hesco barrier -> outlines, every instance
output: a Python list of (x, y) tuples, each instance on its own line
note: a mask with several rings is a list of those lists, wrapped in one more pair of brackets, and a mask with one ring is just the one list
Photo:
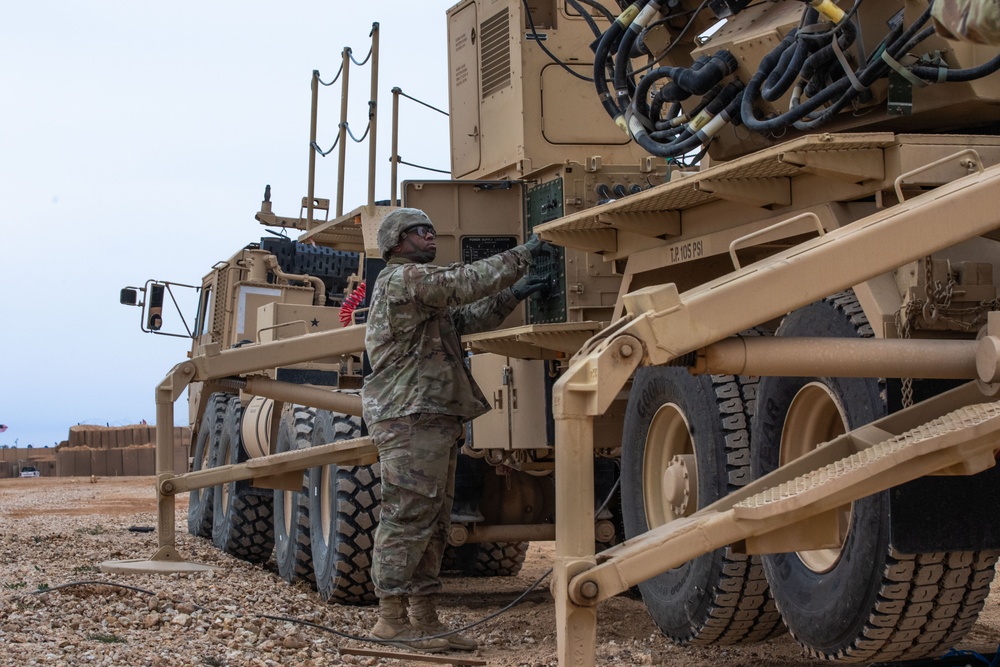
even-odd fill
[[(131, 425), (116, 427), (89, 425), (70, 426), (68, 439), (54, 448), (0, 448), (0, 478), (18, 477), (22, 467), (29, 465), (37, 467), (43, 477), (100, 476), (150, 476), (155, 474), (155, 425)], [(174, 471), (183, 471), (187, 469), (191, 438), (190, 428), (174, 427)]]

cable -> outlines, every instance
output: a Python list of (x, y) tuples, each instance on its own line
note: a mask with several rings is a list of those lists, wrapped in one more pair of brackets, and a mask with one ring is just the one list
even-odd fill
[[(553, 572), (552, 567), (543, 573), (540, 577), (508, 605), (478, 620), (461, 627), (433, 635), (429, 635), (410, 639), (405, 641), (417, 641), (431, 639), (444, 638), (476, 627), (487, 622), (508, 611), (519, 604), (533, 591)], [(364, 637), (347, 634), (322, 625), (299, 619), (261, 614), (255, 614), (257, 617), (300, 624), (326, 631), (342, 638), (359, 641), (398, 646), (400, 640), (383, 640), (373, 637)]]
[(96, 581), (80, 581), (70, 582), (53, 587), (50, 587), (31, 592), (30, 595), (38, 595), (72, 587), (94, 585), (116, 587), (134, 591), (149, 595), (156, 595), (154, 592), (144, 589), (114, 582), (94, 580)]
[(609, 90), (605, 71), (610, 55), (617, 47), (624, 33), (626, 24), (631, 22), (640, 9), (641, 2), (636, 2), (623, 12), (605, 32), (601, 38), (596, 49), (593, 70), (593, 80), (598, 97), (602, 105), (608, 114), (622, 130), (627, 132), (627, 124), (621, 111)]
[(585, 21), (591, 29), (595, 37), (599, 39), (601, 32), (593, 18), (580, 4), (577, 0), (566, 0), (567, 4), (574, 8)]
[(593, 82), (593, 80), (573, 70), (556, 56), (546, 47), (536, 31), (531, 13), (526, 0), (521, 0), (526, 13), (531, 33), (535, 40), (533, 40), (552, 61), (557, 64), (573, 76), (582, 80), (589, 82)]
[(316, 142), (311, 142), (310, 145), (313, 149), (323, 157), (325, 157), (331, 153), (337, 146), (339, 142), (340, 136), (338, 132), (337, 137), (329, 150), (323, 151)]
[(345, 122), (343, 126), (347, 133), (350, 137), (355, 143), (361, 143), (367, 136), (371, 128), (371, 123), (369, 122), (364, 133), (360, 138), (356, 138), (352, 132), (350, 128), (349, 123)]
[(1000, 54), (998, 56), (984, 64), (972, 68), (960, 69), (941, 68), (930, 66), (915, 65), (909, 68), (914, 75), (931, 82), (939, 82), (943, 69), (944, 82), (966, 82), (981, 78), (1000, 70)]
[[(638, 74), (652, 68), (664, 59), (683, 38), (694, 22), (697, 17), (709, 4), (710, 0), (703, 0), (699, 6), (691, 12), (691, 17), (675, 38), (673, 38), (664, 50), (652, 58), (651, 62), (647, 65), (631, 73)], [(657, 22), (650, 25), (649, 29), (658, 24)], [(673, 17), (666, 17), (663, 22), (669, 19)], [(676, 14), (675, 16), (679, 16), (683, 14)]]
[(611, 23), (613, 23), (616, 17), (606, 7), (595, 0), (580, 0), (578, 1), (596, 9)]
[(364, 66), (368, 61), (371, 57), (373, 53), (374, 45), (372, 45), (365, 59), (360, 62), (353, 57), (353, 49), (347, 49), (350, 59), (358, 66)]
[(344, 66), (342, 62), (341, 65), (336, 75), (332, 80), (328, 82), (324, 82), (319, 76), (318, 70), (315, 70), (317, 80), (321, 84), (325, 86), (330, 86), (337, 82), (337, 81), (343, 72)]
[(403, 97), (411, 100), (426, 107), (446, 116), (450, 115), (449, 113), (411, 96), (407, 94), (399, 87), (392, 88), (392, 92), (396, 93)]

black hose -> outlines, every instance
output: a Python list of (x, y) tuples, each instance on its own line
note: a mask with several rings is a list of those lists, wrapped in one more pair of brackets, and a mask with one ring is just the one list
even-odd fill
[(609, 11), (605, 6), (595, 0), (578, 0), (582, 3), (597, 9), (610, 23), (614, 22), (616, 18), (614, 14)]
[[(619, 16), (606, 31), (599, 41), (595, 54), (593, 77), (596, 91), (603, 107), (612, 119), (617, 119), (621, 114), (615, 101), (609, 91), (607, 83), (607, 79), (604, 69), (610, 54), (617, 45), (626, 29)], [(637, 2), (633, 6), (637, 10), (641, 3)]]
[[(844, 89), (843, 95), (820, 114), (814, 118), (796, 121), (793, 126), (799, 130), (807, 131), (815, 129), (828, 122), (860, 93), (853, 86), (841, 84)], [(873, 83), (887, 74), (889, 66), (879, 55), (863, 70), (855, 74), (860, 84), (866, 89)], [(894, 58), (900, 57), (935, 32), (932, 25), (915, 34), (911, 34), (910, 39), (905, 42), (901, 39), (894, 40), (896, 51), (888, 54)], [(851, 84), (845, 78), (844, 84)]]
[(793, 46), (795, 37), (791, 31), (784, 39), (761, 60), (757, 70), (748, 83), (742, 97), (740, 113), (744, 123), (751, 131), (763, 134), (779, 131), (788, 125), (781, 116), (770, 120), (757, 120), (754, 114), (754, 104), (760, 96), (762, 87), (766, 79), (776, 68), (784, 52)]
[(699, 68), (665, 67), (656, 68), (645, 75), (638, 85), (635, 93), (633, 105), (635, 113), (643, 118), (652, 120), (650, 107), (646, 100), (648, 91), (655, 82), (664, 78), (670, 78), (675, 86), (689, 95), (681, 96), (668, 90), (664, 95), (664, 102), (680, 101), (690, 95), (704, 95), (723, 79), (738, 69), (738, 62), (729, 51), (721, 50), (715, 54)]
[[(768, 101), (774, 101), (780, 98), (786, 92), (800, 72), (806, 59), (807, 49), (804, 44), (796, 41), (794, 45), (784, 50), (776, 66), (770, 73), (761, 88), (762, 98)], [(799, 32), (795, 28), (788, 36), (794, 36)]]
[[(639, 34), (634, 22), (623, 34), (617, 50), (617, 54), (614, 60), (614, 86), (619, 109), (623, 112), (629, 107), (629, 91), (628, 76), (632, 47)], [(647, 4), (649, 0), (643, 0), (643, 5)]]
[(656, 111), (657, 107), (654, 105), (651, 112), (651, 118), (660, 118), (653, 123), (656, 130), (664, 130), (678, 126), (674, 121), (684, 112), (679, 102), (673, 102), (667, 112), (665, 116), (661, 116), (662, 110), (662, 102), (659, 107), (660, 111)]
[[(792, 125), (799, 129), (814, 129), (829, 120), (862, 92), (856, 89), (850, 79), (843, 74), (831, 83), (826, 83), (826, 75), (819, 70), (824, 56), (807, 59), (800, 74), (803, 80), (809, 80), (808, 99), (787, 112), (774, 118), (764, 120), (756, 118), (753, 105), (761, 95), (764, 81), (778, 65), (782, 55), (788, 47), (784, 40), (762, 60), (757, 72), (751, 79), (743, 96), (740, 113), (743, 122), (751, 131), (763, 134), (779, 132)], [(914, 23), (905, 30), (895, 29), (886, 40), (889, 46), (885, 49), (894, 59), (927, 37), (928, 30), (917, 32), (930, 19), (929, 7)], [(862, 70), (854, 73), (863, 90), (887, 73), (888, 65), (881, 58), (879, 49)], [(850, 44), (856, 34), (856, 27), (846, 20), (840, 24), (850, 35), (836, 36), (841, 43)], [(809, 114), (830, 103), (816, 118), (806, 118)], [(819, 50), (829, 49), (832, 55), (832, 45), (828, 45)]]
[[(644, 131), (633, 131), (634, 140), (649, 153), (661, 157), (672, 157), (686, 153), (706, 143), (711, 138), (702, 131), (693, 132), (689, 125), (685, 125), (678, 137), (669, 143), (659, 143), (648, 133)], [(739, 81), (733, 81), (726, 85), (715, 99), (711, 100), (706, 107), (706, 113), (713, 116), (718, 115), (728, 122), (738, 113), (743, 86)]]
[(599, 38), (601, 35), (601, 31), (592, 17), (589, 12), (585, 10), (577, 0), (566, 0), (566, 2), (576, 10), (585, 21), (591, 29), (595, 37)]
[[(686, 114), (688, 118), (694, 118), (705, 109), (708, 104), (719, 95), (723, 87), (721, 83), (715, 86), (705, 94), (695, 107)], [(661, 126), (660, 123), (653, 123), (657, 130), (668, 130), (674, 125), (668, 124)], [(667, 116), (671, 119), (679, 115), (680, 111), (678, 104), (678, 112), (672, 116)], [(653, 119), (659, 116), (653, 115)]]
[[(944, 75), (944, 81), (951, 82), (967, 82), (981, 78), (1000, 70), (1000, 54), (993, 59), (981, 65), (963, 69), (951, 69), (945, 68)], [(940, 69), (936, 67), (926, 66), (913, 66), (909, 70), (918, 77), (934, 82), (939, 81)]]
[[(832, 39), (828, 44), (824, 45), (809, 56), (801, 68), (801, 78), (806, 79), (812, 79), (815, 74), (822, 71), (825, 67), (836, 60), (836, 56)], [(847, 50), (853, 43), (857, 35), (857, 30), (853, 23), (847, 21), (841, 24), (842, 28), (835, 37), (842, 51)]]

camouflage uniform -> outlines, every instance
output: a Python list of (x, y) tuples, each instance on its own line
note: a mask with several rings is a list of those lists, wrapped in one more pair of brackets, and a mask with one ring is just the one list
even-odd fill
[(937, 25), (939, 34), (947, 38), (994, 45), (1000, 44), (1000, 2), (996, 0), (936, 0), (932, 8), (932, 15)]
[(383, 496), (380, 522), (376, 532), (372, 576), (379, 597), (429, 595), (440, 588), (438, 577), (449, 530), (458, 444), (464, 432), (464, 421), (485, 413), (490, 407), (466, 366), (460, 336), (497, 328), (520, 301), (508, 288), (529, 268), (531, 253), (520, 245), (511, 250), (471, 264), (440, 267), (392, 257), (375, 283), (366, 329), (366, 347), (373, 368), (362, 391), (364, 417), (380, 456)]

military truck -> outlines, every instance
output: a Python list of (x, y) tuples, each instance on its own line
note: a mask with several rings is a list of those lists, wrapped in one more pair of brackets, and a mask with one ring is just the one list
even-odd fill
[[(943, 653), (969, 632), (988, 594), (1000, 545), (996, 467), (1000, 349), (997, 289), (1000, 249), (994, 196), (1000, 161), (1000, 49), (941, 36), (944, 2), (745, 1), (464, 0), (448, 10), (451, 180), (394, 182), (390, 199), (344, 212), (340, 192), (335, 212), (309, 188), (298, 217), (278, 217), (266, 195), (257, 221), (297, 232), (296, 240), (261, 241), (217, 266), (204, 283), (191, 358), (175, 367), (158, 388), (158, 423), (173, 424), (173, 402), (189, 387), (191, 423), (197, 434), (191, 472), (173, 471), (165, 455), (158, 475), (160, 550), (150, 559), (106, 568), (190, 568), (173, 546), (173, 495), (191, 491), (189, 528), (244, 559), (265, 560), (273, 547), (283, 576), (313, 578), (323, 598), (352, 604), (372, 601), (367, 565), (378, 504), (377, 457), (357, 416), (364, 371), (362, 290), (381, 270), (374, 230), (397, 204), (421, 208), (436, 222), (439, 262), (476, 260), (537, 234), (556, 246), (534, 269), (553, 277), (548, 292), (530, 300), (497, 331), (464, 338), (472, 371), (494, 406), (472, 423), (462, 453), (447, 566), (474, 573), (516, 573), (529, 542), (554, 539), (559, 664), (593, 665), (598, 602), (636, 587), (658, 627), (675, 642), (701, 644), (758, 641), (788, 631), (812, 657), (849, 662), (919, 658)], [(315, 254), (336, 268), (317, 268), (302, 259)]]

